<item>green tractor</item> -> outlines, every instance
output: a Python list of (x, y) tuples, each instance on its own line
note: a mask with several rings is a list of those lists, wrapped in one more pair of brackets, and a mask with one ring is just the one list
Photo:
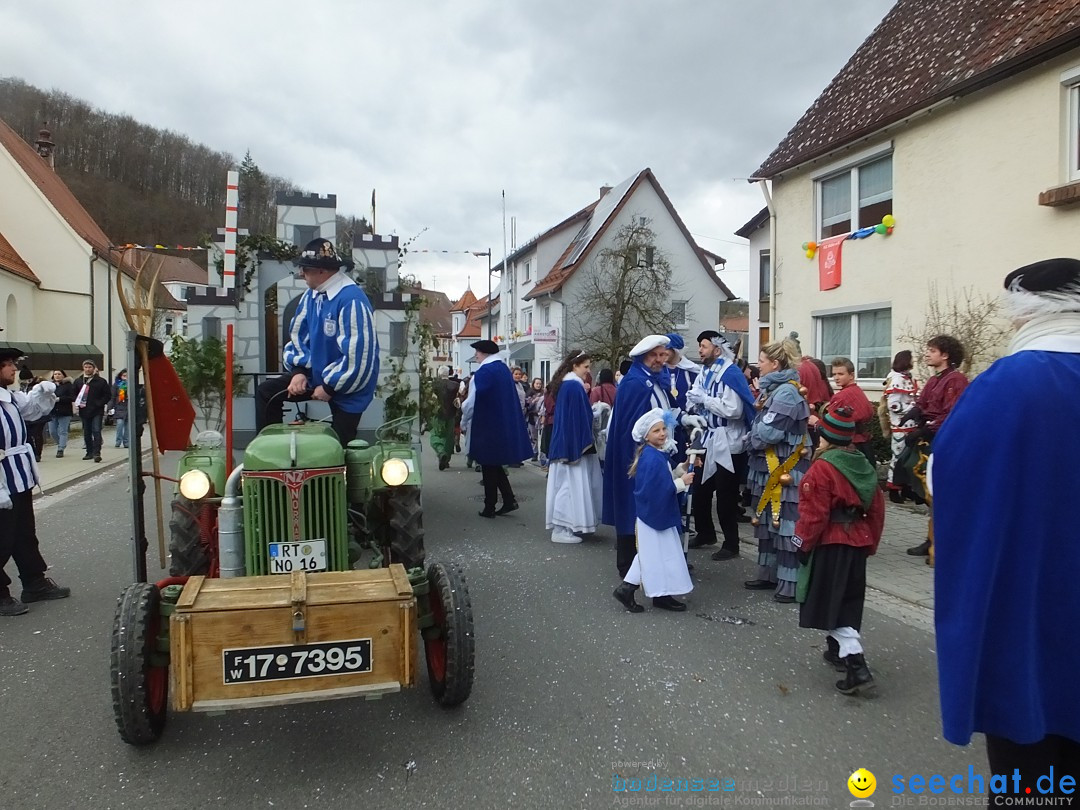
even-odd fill
[[(112, 694), (117, 725), (123, 741), (136, 745), (154, 742), (163, 731), (170, 695), (173, 710), (212, 712), (354, 696), (376, 697), (416, 684), (415, 648), (422, 639), (431, 692), (438, 703), (449, 708), (463, 703), (471, 692), (474, 669), (473, 615), (462, 571), (440, 563), (425, 566), (420, 460), (412, 442), (399, 439), (412, 419), (383, 424), (372, 443), (357, 439), (343, 449), (329, 425), (319, 422), (269, 425), (243, 451), (243, 462), (230, 472), (221, 434), (203, 432), (180, 459), (169, 527), (170, 577), (155, 583), (135, 581), (119, 597), (112, 638)], [(136, 440), (132, 447), (133, 481), (142, 479), (141, 453)], [(146, 542), (136, 543), (136, 580), (145, 569)], [(136, 538), (142, 522), (141, 494), (134, 496)]]

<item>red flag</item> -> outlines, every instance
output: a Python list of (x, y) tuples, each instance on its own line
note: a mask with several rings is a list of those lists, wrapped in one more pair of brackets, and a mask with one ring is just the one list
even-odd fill
[(817, 253), (819, 264), (819, 288), (823, 291), (839, 287), (841, 283), (841, 249), (844, 241), (848, 238), (848, 233), (838, 236), (830, 237), (819, 242)]

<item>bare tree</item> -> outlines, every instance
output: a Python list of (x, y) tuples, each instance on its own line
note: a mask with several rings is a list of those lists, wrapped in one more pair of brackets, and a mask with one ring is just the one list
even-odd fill
[(620, 229), (615, 236), (613, 245), (600, 251), (580, 276), (580, 287), (574, 300), (567, 304), (564, 346), (581, 348), (614, 369), (644, 334), (668, 332), (673, 322), (671, 307), (672, 271), (666, 256), (655, 244), (655, 235), (641, 216), (633, 216), (632, 223)]
[(1009, 329), (1002, 312), (1000, 299), (994, 295), (978, 292), (972, 287), (961, 288), (958, 292), (950, 288), (943, 295), (939, 295), (937, 282), (931, 281), (929, 285), (929, 301), (922, 325), (914, 326), (906, 322), (899, 340), (912, 346), (916, 357), (920, 356), (928, 340), (938, 335), (950, 335), (961, 343), (965, 351), (965, 360), (959, 369), (966, 374), (983, 369), (999, 356), (1008, 339)]

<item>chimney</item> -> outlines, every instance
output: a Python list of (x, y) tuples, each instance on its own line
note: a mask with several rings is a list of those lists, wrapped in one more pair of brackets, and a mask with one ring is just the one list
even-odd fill
[(612, 187), (607, 185), (600, 186), (600, 199), (602, 199), (607, 193), (611, 191)]
[(47, 121), (45, 121), (41, 130), (39, 131), (38, 138), (35, 142), (38, 154), (46, 161), (51, 168), (55, 168), (54, 159), (54, 154), (55, 144), (51, 139), (51, 133), (47, 128)]

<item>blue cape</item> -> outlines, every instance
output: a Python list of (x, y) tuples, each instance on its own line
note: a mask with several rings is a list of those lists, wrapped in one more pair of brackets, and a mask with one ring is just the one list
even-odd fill
[(478, 367), (470, 384), (475, 388), (475, 404), (470, 428), (469, 455), (480, 465), (505, 465), (518, 463), (532, 457), (532, 451), (515, 383), (509, 368), (503, 362), (490, 362)]
[(603, 479), (603, 502), (602, 523), (614, 526), (618, 535), (631, 535), (635, 533), (636, 511), (634, 501), (634, 483), (627, 473), (636, 452), (636, 444), (631, 435), (633, 426), (638, 419), (652, 408), (653, 382), (659, 380), (659, 373), (651, 373), (639, 358), (635, 358), (633, 364), (618, 386), (616, 401), (608, 428), (608, 438)]
[(722, 382), (728, 387), (734, 390), (743, 402), (743, 417), (748, 430), (756, 417), (755, 398), (750, 389), (744, 373), (733, 363), (725, 369), (721, 377)]
[(642, 451), (634, 479), (634, 494), (638, 518), (649, 527), (657, 531), (681, 527), (682, 520), (677, 493), (672, 476), (672, 470), (665, 454), (651, 446), (646, 446)]
[(561, 383), (558, 389), (551, 437), (547, 455), (551, 461), (577, 461), (594, 442), (592, 427), (592, 411), (584, 385), (572, 379)]
[(935, 617), (944, 738), (956, 744), (967, 745), (973, 731), (1001, 736), (1019, 744), (1033, 743), (1052, 733), (1080, 741), (1080, 703), (1074, 686), (1080, 669), (1080, 537), (1072, 510), (1077, 494), (1076, 467), (1080, 446), (1080, 354), (1024, 351), (1000, 359), (967, 387), (932, 443), (933, 514), (935, 538)]

